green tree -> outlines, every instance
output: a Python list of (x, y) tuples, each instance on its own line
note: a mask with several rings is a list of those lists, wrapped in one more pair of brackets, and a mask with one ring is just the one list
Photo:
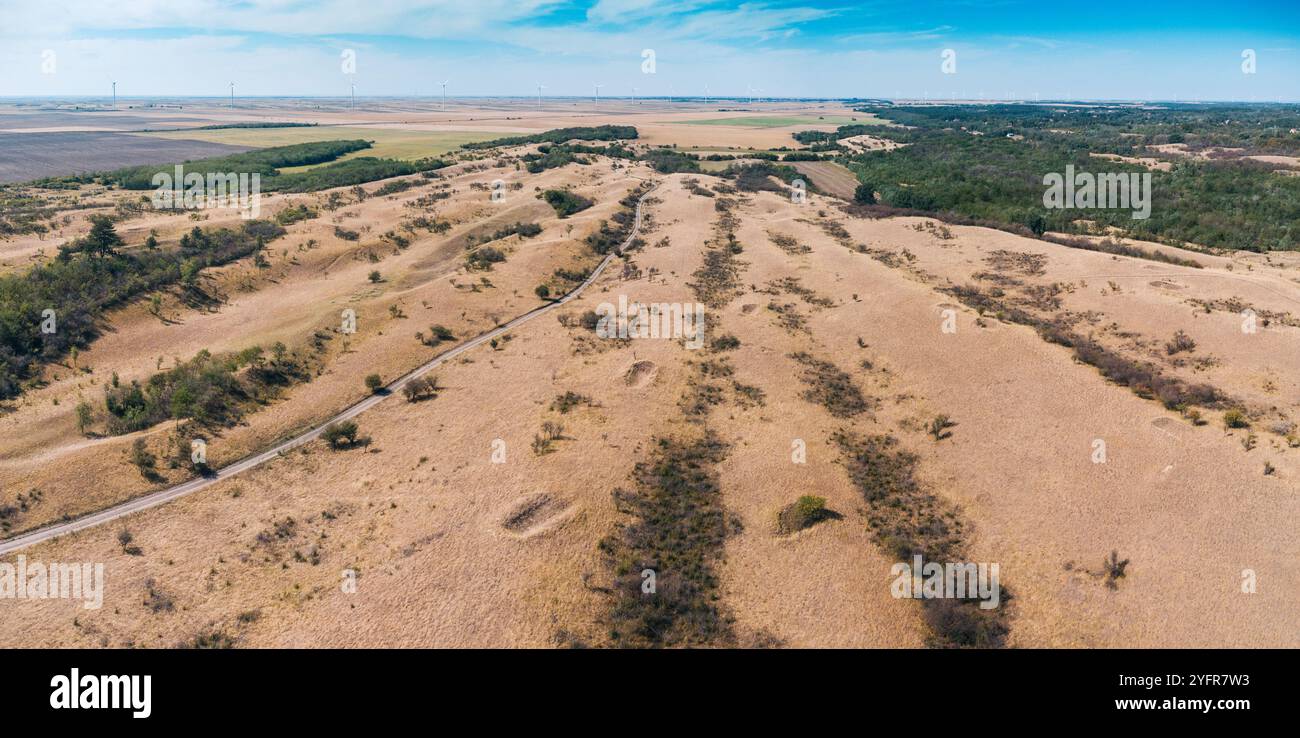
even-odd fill
[(94, 417), (93, 407), (83, 399), (76, 407), (78, 430), (84, 435), (93, 421)]
[(358, 427), (354, 421), (347, 420), (332, 424), (326, 427), (322, 434), (322, 438), (334, 449), (350, 446), (356, 442)]
[(859, 204), (863, 204), (868, 205), (876, 203), (873, 185), (866, 183), (861, 183), (856, 188), (854, 194), (854, 201)]
[(107, 215), (91, 215), (92, 228), (85, 238), (85, 244), (86, 250), (102, 258), (115, 254), (115, 249), (123, 245), (123, 241), (116, 231), (112, 220)]

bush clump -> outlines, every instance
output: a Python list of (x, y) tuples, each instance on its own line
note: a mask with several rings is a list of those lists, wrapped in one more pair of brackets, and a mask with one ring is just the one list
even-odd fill
[(804, 495), (795, 502), (782, 509), (778, 515), (778, 531), (783, 534), (790, 534), (809, 527), (832, 516), (830, 512), (826, 507), (826, 498)]
[(593, 201), (585, 197), (566, 190), (553, 190), (545, 190), (540, 197), (550, 204), (559, 218), (566, 218), (571, 215), (589, 208), (593, 205)]
[(349, 448), (357, 442), (358, 426), (356, 422), (350, 420), (346, 420), (331, 424), (324, 429), (321, 436), (332, 449)]

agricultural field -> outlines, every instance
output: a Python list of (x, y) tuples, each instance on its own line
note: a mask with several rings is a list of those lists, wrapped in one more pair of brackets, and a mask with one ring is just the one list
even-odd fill
[[(321, 141), (363, 139), (373, 141), (373, 147), (365, 151), (363, 155), (402, 160), (441, 156), (465, 144), (495, 138), (493, 133), (466, 131), (429, 131), (398, 128), (372, 128), (349, 126), (328, 126), (324, 127), (259, 128), (233, 128), (206, 130), (165, 132), (145, 134), (148, 138), (168, 140), (198, 140), (228, 146), (254, 148), (262, 148)], [(300, 171), (304, 168), (286, 168), (286, 172)]]
[(196, 139), (181, 135), (164, 141), (153, 141), (122, 133), (101, 131), (84, 132), (0, 133), (0, 184), (23, 182), (42, 177), (98, 171), (138, 164), (157, 164), (245, 151), (252, 147)]

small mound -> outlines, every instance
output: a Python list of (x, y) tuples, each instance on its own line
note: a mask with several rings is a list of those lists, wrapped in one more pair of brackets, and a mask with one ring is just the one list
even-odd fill
[(635, 362), (625, 373), (625, 382), (630, 386), (636, 388), (644, 387), (653, 382), (657, 375), (658, 367), (654, 362), (644, 360)]
[(1149, 285), (1153, 287), (1167, 289), (1185, 289), (1184, 285), (1174, 282), (1166, 280), (1157, 280), (1149, 282)]
[(548, 528), (550, 523), (560, 518), (570, 507), (570, 502), (547, 493), (539, 493), (526, 498), (515, 505), (507, 514), (501, 524), (504, 529), (523, 538), (539, 533)]

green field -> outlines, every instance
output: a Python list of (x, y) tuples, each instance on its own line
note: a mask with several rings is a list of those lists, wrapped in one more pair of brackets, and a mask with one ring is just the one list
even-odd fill
[(855, 117), (839, 115), (828, 115), (823, 117), (811, 116), (784, 117), (780, 116), (745, 116), (730, 118), (676, 121), (668, 121), (668, 123), (695, 125), (737, 126), (771, 128), (805, 125), (843, 125), (856, 122), (862, 124), (883, 123), (868, 114)]
[[(375, 142), (372, 148), (346, 155), (336, 161), (341, 161), (362, 156), (408, 160), (439, 156), (468, 143), (500, 137), (500, 133), (463, 131), (429, 131), (341, 126), (321, 126), (315, 127), (267, 128), (252, 128), (155, 132), (140, 135), (160, 138), (196, 140), (260, 148), (329, 140), (364, 139)], [(284, 173), (307, 170), (321, 165), (300, 166), (283, 168)]]

